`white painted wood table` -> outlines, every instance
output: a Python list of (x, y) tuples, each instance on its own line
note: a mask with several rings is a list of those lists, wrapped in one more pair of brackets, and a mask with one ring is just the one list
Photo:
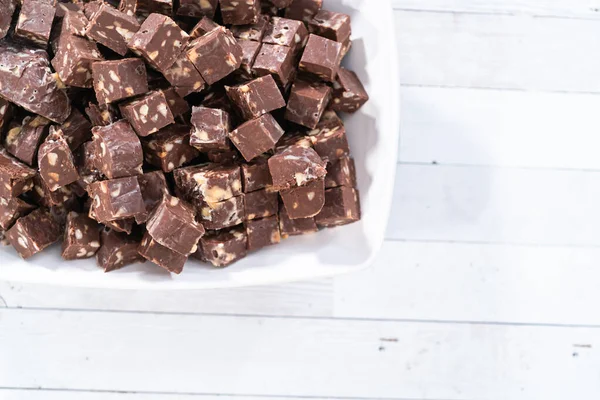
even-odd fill
[(395, 6), (402, 85), (402, 130), (395, 199), (386, 243), (373, 269), (335, 279), (278, 286), (206, 292), (145, 292), (56, 288), (5, 282), (0, 284), (0, 400), (113, 400), (310, 398), (361, 399), (600, 399), (600, 118), (600, 1), (584, 0), (396, 0)]

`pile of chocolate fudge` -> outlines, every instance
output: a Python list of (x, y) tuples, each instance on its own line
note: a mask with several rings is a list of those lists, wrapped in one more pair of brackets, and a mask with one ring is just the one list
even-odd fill
[(180, 273), (190, 256), (222, 268), (255, 251), (290, 237), (358, 221), (361, 216), (355, 169), (348, 144), (345, 126), (337, 113), (355, 113), (369, 98), (356, 74), (340, 65), (351, 47), (351, 16), (323, 9), (323, 0), (137, 0), (106, 1), (6, 0), (0, 10), (0, 130), (3, 138), (0, 150), (0, 235), (25, 259), (62, 240), (62, 258), (69, 260), (95, 257), (99, 266), (108, 272), (145, 259), (173, 273)]

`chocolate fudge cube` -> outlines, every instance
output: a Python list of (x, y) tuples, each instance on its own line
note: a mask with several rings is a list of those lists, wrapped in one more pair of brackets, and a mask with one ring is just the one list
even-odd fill
[(253, 78), (253, 70), (252, 68), (261, 47), (261, 43), (249, 40), (238, 39), (238, 43), (242, 50), (242, 61), (240, 67), (236, 73), (242, 79), (249, 80)]
[(127, 43), (140, 28), (138, 21), (134, 16), (128, 15), (118, 10), (106, 3), (102, 2), (93, 16), (89, 17), (90, 21), (87, 28), (86, 36), (102, 44), (122, 56), (125, 56), (128, 50)]
[(49, 40), (53, 22), (56, 11), (54, 5), (48, 2), (39, 0), (21, 0), (21, 7), (18, 20), (13, 34), (15, 38), (20, 38), (25, 39), (39, 46), (45, 47)]
[(285, 118), (300, 125), (313, 129), (317, 126), (331, 98), (331, 88), (325, 84), (308, 80), (298, 79), (293, 83), (286, 110)]
[(60, 33), (70, 35), (85, 36), (85, 34), (89, 21), (83, 12), (83, 11), (78, 8), (76, 9), (63, 9), (60, 13), (63, 15), (59, 17), (59, 8), (57, 8), (56, 16), (61, 19), (58, 25), (60, 25)]
[(178, 16), (191, 17), (199, 18), (204, 16), (211, 19), (214, 17), (218, 4), (218, 0), (179, 0), (179, 6), (176, 13)]
[(132, 37), (128, 43), (129, 47), (137, 54), (141, 55), (151, 66), (160, 71), (165, 70), (172, 66), (183, 51), (189, 40), (189, 35), (185, 32), (170, 18), (161, 14), (150, 14), (147, 19), (143, 22), (139, 30)]
[(337, 80), (334, 82), (333, 99), (331, 106), (333, 110), (350, 113), (354, 113), (368, 101), (369, 97), (364, 87), (358, 77), (354, 72), (341, 67), (338, 72)]
[(286, 87), (291, 80), (295, 72), (295, 58), (293, 49), (289, 47), (263, 43), (253, 65), (253, 71), (258, 76), (264, 76), (269, 74), (273, 75), (276, 81), (282, 88)]
[(90, 2), (86, 3), (83, 4), (83, 11), (85, 16), (90, 20), (94, 15), (100, 8), (100, 6), (104, 3), (103, 0), (91, 0)]
[(68, 214), (62, 246), (62, 257), (67, 260), (83, 259), (93, 257), (100, 247), (100, 227), (96, 222), (85, 215), (72, 212)]
[(208, 108), (212, 108), (221, 109), (227, 112), (232, 116), (236, 113), (233, 105), (230, 101), (223, 86), (215, 85), (210, 87), (204, 98), (201, 103), (201, 105)]
[(40, 252), (60, 239), (61, 233), (61, 226), (46, 209), (37, 209), (26, 216), (19, 218), (12, 228), (5, 233), (8, 240), (22, 258), (27, 259)]
[(247, 0), (243, 1), (235, 0), (220, 0), (222, 18), (224, 24), (239, 25), (252, 24), (257, 22), (261, 9), (260, 0)]
[(199, 239), (203, 236), (205, 231), (202, 225), (196, 222), (195, 218), (195, 214), (192, 208), (176, 197), (165, 196), (162, 201), (156, 208), (147, 222), (146, 227), (150, 236), (159, 243), (164, 246), (183, 255), (188, 255), (197, 251), (197, 246)]
[(351, 35), (351, 19), (349, 15), (341, 13), (324, 10), (320, 10), (308, 23), (309, 30), (310, 32), (337, 42), (343, 43), (348, 40)]
[(57, 72), (61, 80), (67, 85), (86, 88), (92, 87), (93, 80), (92, 77), (92, 63), (103, 60), (103, 58), (96, 45), (96, 44), (84, 38), (73, 35), (67, 35), (61, 37), (55, 56), (52, 60), (52, 65)]
[(251, 24), (247, 25), (235, 25), (231, 27), (231, 31), (235, 38), (239, 40), (247, 40), (252, 41), (261, 42), (263, 38), (269, 22), (268, 16), (260, 15), (256, 23)]
[(111, 179), (142, 174), (143, 154), (142, 146), (138, 137), (133, 129), (127, 121), (123, 120), (104, 127), (94, 127), (92, 131), (98, 154), (96, 163), (99, 170), (109, 179)]
[(36, 174), (35, 170), (15, 159), (4, 149), (0, 149), (0, 197), (5, 198), (16, 197), (32, 189), (33, 187), (33, 178)]
[(318, 228), (315, 221), (315, 218), (290, 219), (287, 213), (285, 206), (282, 203), (279, 210), (279, 222), (281, 238), (285, 239), (291, 236), (303, 235), (318, 232)]
[(313, 34), (311, 34), (306, 45), (305, 49), (299, 64), (299, 70), (312, 74), (328, 82), (334, 82), (342, 59), (342, 44)]
[(250, 163), (245, 163), (241, 165), (243, 187), (244, 193), (247, 193), (263, 189), (272, 185), (272, 181), (268, 165), (268, 157), (264, 156), (263, 157), (259, 157)]
[(142, 143), (145, 153), (145, 160), (150, 164), (161, 169), (165, 172), (169, 172), (184, 165), (199, 156), (198, 150), (190, 145), (190, 129), (187, 125), (175, 124), (167, 127), (147, 138)]
[(276, 121), (271, 114), (265, 114), (258, 118), (247, 122), (243, 124), (229, 134), (229, 138), (240, 152), (246, 161), (250, 161), (265, 152), (273, 148), (284, 132), (280, 125)]
[(96, 182), (90, 184), (88, 190), (92, 199), (94, 200), (93, 205), (96, 218), (99, 222), (119, 220), (139, 216), (146, 213), (146, 209), (137, 177), (122, 178)]
[(267, 113), (280, 108), (285, 107), (286, 103), (275, 81), (271, 75), (267, 75), (256, 79), (238, 86), (226, 87), (226, 92), (241, 114), (247, 120), (257, 118)]
[(240, 67), (242, 58), (242, 51), (236, 40), (228, 29), (220, 27), (193, 41), (188, 45), (187, 56), (200, 73), (205, 82), (211, 85), (227, 76)]
[(189, 34), (190, 38), (194, 39), (204, 35), (221, 26), (207, 17), (203, 17), (192, 29)]
[(197, 205), (198, 217), (205, 229), (216, 230), (230, 227), (238, 225), (244, 221), (246, 215), (245, 212), (245, 195), (239, 195), (226, 200), (214, 203), (202, 202)]
[(290, 47), (296, 52), (304, 48), (308, 39), (308, 32), (303, 22), (285, 18), (273, 17), (269, 23), (262, 41), (265, 43)]
[(190, 109), (190, 107), (186, 100), (181, 97), (172, 86), (165, 89), (160, 89), (160, 92), (162, 92), (166, 99), (171, 112), (174, 117), (180, 116), (187, 113)]
[(138, 135), (144, 137), (156, 132), (168, 125), (175, 122), (166, 98), (162, 92), (158, 91), (152, 91), (134, 100), (123, 103), (119, 106), (122, 116), (127, 119), (132, 127)]
[(148, 91), (147, 75), (143, 60), (132, 58), (118, 60), (97, 62), (92, 65), (92, 72), (94, 83), (94, 89), (99, 102), (104, 104), (113, 102), (142, 94)]
[(38, 172), (33, 179), (33, 190), (27, 194), (27, 198), (31, 199), (36, 203), (42, 206), (49, 208), (53, 206), (64, 205), (68, 203), (72, 203), (76, 201), (76, 196), (71, 187), (72, 185), (64, 186), (54, 191), (51, 191)]
[(279, 224), (277, 216), (273, 216), (260, 219), (249, 220), (244, 223), (246, 229), (248, 240), (248, 250), (257, 250), (266, 246), (278, 244), (281, 240), (279, 228)]
[(140, 255), (149, 261), (165, 269), (170, 272), (177, 274), (181, 273), (188, 258), (188, 256), (176, 252), (162, 245), (155, 240), (146, 232), (142, 240), (138, 249)]
[(311, 21), (314, 16), (320, 11), (323, 5), (323, 0), (292, 0), (291, 4), (286, 8), (285, 13), (285, 17), (288, 18), (302, 21), (307, 22)]
[(97, 264), (106, 272), (113, 271), (134, 263), (144, 262), (146, 260), (138, 253), (139, 241), (134, 238), (123, 233), (120, 233), (110, 229), (103, 229), (100, 235), (101, 246), (96, 255)]
[(275, 191), (267, 189), (263, 189), (245, 194), (245, 209), (246, 219), (250, 220), (272, 216), (277, 214), (279, 205), (278, 193)]
[(33, 117), (29, 116), (24, 118), (21, 124), (10, 129), (6, 136), (5, 143), (5, 147), (8, 152), (21, 161), (31, 166), (33, 166), (40, 143), (48, 132), (51, 121), (43, 117), (39, 116)]
[(323, 132), (309, 137), (313, 143), (313, 146), (315, 150), (323, 160), (334, 163), (339, 159), (348, 155), (350, 151), (347, 139), (345, 127), (343, 125), (329, 129), (322, 129)]
[(4, 230), (10, 229), (17, 219), (28, 214), (30, 212), (36, 208), (36, 207), (24, 201), (19, 198), (0, 198), (0, 227)]
[(299, 146), (292, 146), (278, 152), (268, 160), (270, 174), (272, 177), (274, 187), (279, 190), (283, 190), (304, 185), (310, 182), (324, 178), (326, 174), (326, 164), (312, 148), (306, 148)]
[(231, 129), (230, 114), (223, 110), (204, 107), (193, 107), (191, 121), (193, 128), (190, 138), (190, 144), (202, 152), (206, 152), (212, 150), (221, 150), (225, 151), (230, 150), (231, 147), (228, 135)]
[(4, 65), (0, 70), (0, 97), (13, 103), (31, 112), (45, 117), (57, 123), (62, 123), (69, 115), (71, 111), (70, 103), (66, 93), (61, 88), (49, 66), (48, 54), (44, 51), (39, 49), (33, 49), (6, 41), (0, 41), (0, 65)]
[(344, 225), (358, 221), (361, 217), (359, 194), (357, 189), (345, 186), (325, 190), (325, 204), (321, 212), (315, 217), (318, 227), (331, 227)]
[(206, 164), (204, 165), (182, 168), (174, 171), (174, 178), (178, 191), (183, 194), (185, 198), (191, 201), (195, 199), (206, 202), (215, 203), (223, 201), (242, 194), (241, 181), (240, 166), (230, 165)]
[(187, 57), (187, 53), (182, 53), (171, 67), (163, 71), (163, 74), (175, 89), (178, 94), (183, 97), (195, 92), (200, 92), (205, 87), (205, 83), (202, 77), (192, 62)]
[(357, 187), (357, 182), (356, 173), (354, 160), (350, 157), (346, 156), (341, 158), (333, 163), (328, 163), (327, 168), (327, 174), (325, 178), (325, 188), (332, 188), (340, 186)]
[(13, 16), (15, 12), (16, 6), (16, 2), (11, 0), (1, 2), (2, 6), (0, 9), (0, 39), (4, 38), (8, 33), (10, 29)]
[(64, 123), (59, 126), (71, 150), (75, 150), (81, 146), (85, 142), (92, 138), (91, 130), (92, 126), (88, 120), (82, 115), (80, 111), (73, 107), (71, 114)]
[(88, 116), (93, 126), (106, 126), (118, 121), (120, 117), (118, 110), (114, 105), (110, 104), (97, 104), (89, 103), (85, 110), (86, 115)]
[(67, 142), (63, 135), (61, 130), (51, 126), (50, 134), (39, 148), (38, 155), (38, 167), (42, 178), (51, 191), (55, 191), (62, 187), (74, 182), (78, 180), (79, 178), (73, 155)]
[(325, 194), (324, 179), (319, 179), (308, 183), (304, 186), (296, 187), (281, 191), (280, 194), (287, 211), (288, 217), (291, 219), (301, 219), (315, 217), (322, 209), (325, 202)]
[(200, 240), (198, 252), (194, 256), (202, 260), (210, 263), (216, 267), (225, 267), (243, 258), (247, 255), (247, 238), (246, 230), (240, 226), (221, 231), (215, 231), (209, 232), (203, 237)]
[(159, 203), (162, 201), (163, 197), (170, 194), (164, 173), (161, 171), (153, 171), (138, 176), (138, 180), (140, 187), (142, 196), (148, 216), (149, 216)]

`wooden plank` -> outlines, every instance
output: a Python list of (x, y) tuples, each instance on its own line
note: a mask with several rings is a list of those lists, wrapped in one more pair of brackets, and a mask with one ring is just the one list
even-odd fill
[(545, 18), (536, 18), (528, 16), (481, 15), (425, 12), (395, 11), (401, 83), (415, 85), (546, 90), (551, 91), (600, 92), (600, 80), (596, 79), (600, 64), (600, 56), (596, 50), (600, 45), (600, 24), (592, 20)]
[(387, 237), (403, 240), (520, 244), (527, 244), (547, 246), (599, 246), (600, 240), (600, 172), (535, 170), (522, 169), (474, 167), (470, 168), (434, 165), (400, 165), (397, 171), (394, 204), (389, 223)]
[(546, 16), (576, 18), (585, 18), (594, 19), (599, 18), (600, 4), (599, 0), (537, 0), (533, 1), (529, 0), (392, 0), (393, 7), (397, 9), (410, 10), (421, 10), (447, 12), (485, 13), (504, 14), (526, 14), (538, 16)]
[(590, 311), (590, 304), (600, 304), (600, 296), (598, 292), (600, 248), (548, 248), (542, 247), (444, 243), (420, 243), (386, 242), (372, 268), (335, 279), (335, 301), (334, 316), (339, 317), (357, 317), (391, 319), (464, 321), (478, 321), (494, 323), (596, 325), (600, 326), (600, 315)]
[[(212, 400), (238, 400), (241, 398), (245, 400), (264, 400), (263, 396), (242, 395), (244, 396), (215, 394), (182, 394), (164, 393), (160, 394), (150, 393), (133, 393), (111, 392), (70, 391), (60, 390), (32, 390), (4, 389), (0, 388), (0, 397), (4, 400), (187, 400), (191, 399)], [(268, 397), (269, 399), (276, 400), (291, 399), (287, 396)], [(327, 400), (324, 398), (310, 397), (309, 400)], [(303, 397), (293, 397), (296, 399), (303, 399)], [(348, 400), (356, 400), (354, 399), (345, 399)], [(342, 398), (338, 400), (346, 400)]]
[(148, 312), (201, 313), (276, 315), (324, 317), (332, 315), (333, 295), (333, 283), (329, 278), (316, 281), (292, 283), (292, 284), (205, 291), (159, 291), (98, 289), (61, 287), (24, 283), (0, 282), (0, 308), (4, 304), (9, 307), (71, 309), (114, 310)]
[[(203, 292), (187, 291), (144, 292), (132, 291), (75, 289), (36, 285), (17, 285), (11, 290), (7, 284), (0, 284), (2, 294), (10, 307), (55, 309), (60, 308), (87, 310), (125, 310), (142, 312), (289, 316), (428, 320), (471, 321), (503, 323), (582, 325), (600, 325), (600, 316), (589, 312), (589, 304), (600, 303), (597, 283), (600, 278), (597, 262), (600, 258), (600, 248), (549, 248), (526, 246), (482, 245), (452, 243), (408, 243), (387, 241), (371, 269), (326, 281), (280, 286)], [(327, 287), (326, 296), (318, 287)], [(280, 292), (277, 297), (269, 293)]]
[(443, 163), (543, 168), (600, 169), (600, 158), (597, 153), (600, 143), (600, 121), (597, 117), (597, 112), (600, 108), (600, 96), (587, 94), (577, 94), (423, 87), (402, 87), (402, 95), (400, 161), (407, 162)]
[[(7, 362), (0, 363), (0, 387), (43, 387), (98, 390), (163, 392), (253, 394), (257, 396), (289, 396), (445, 399), (546, 399), (583, 398), (600, 391), (597, 373), (600, 363), (600, 329), (539, 327), (338, 320), (179, 316), (158, 315), (17, 310), (1, 309), (0, 314), (0, 353)], [(547, 379), (558, 375), (562, 379)]]

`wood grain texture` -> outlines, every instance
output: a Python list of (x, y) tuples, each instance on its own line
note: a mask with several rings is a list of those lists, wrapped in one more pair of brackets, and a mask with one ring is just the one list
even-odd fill
[[(281, 396), (285, 395), (335, 397), (450, 399), (548, 399), (581, 398), (600, 389), (596, 366), (600, 361), (598, 346), (600, 330), (589, 328), (565, 328), (400, 322), (358, 321), (350, 329), (346, 321), (311, 319), (243, 318), (210, 316), (206, 317), (20, 310), (1, 309), (0, 314), (0, 354), (13, 361), (10, 365), (0, 362), (0, 386), (70, 388), (81, 389), (162, 392), (253, 394), (257, 396)], [(547, 379), (558, 375), (562, 379)]]
[(397, 9), (412, 10), (421, 10), (451, 12), (483, 13), (498, 14), (508, 14), (513, 15), (526, 14), (538, 16), (543, 16), (573, 18), (582, 18), (595, 19), (600, 18), (600, 1), (596, 0), (570, 0), (568, 1), (560, 0), (451, 0), (392, 0), (393, 7)]
[(450, 164), (559, 169), (600, 169), (600, 158), (597, 150), (600, 146), (600, 121), (597, 117), (597, 112), (600, 108), (600, 96), (587, 94), (573, 94), (538, 92), (420, 87), (404, 87), (401, 92), (403, 109), (401, 118), (402, 134), (399, 152), (399, 161), (410, 162)]
[(537, 18), (529, 16), (482, 15), (401, 11), (395, 12), (401, 83), (405, 84), (454, 87), (500, 88), (504, 89), (585, 92), (599, 93), (600, 81), (597, 77), (597, 72), (600, 68), (600, 57), (596, 56), (596, 49), (600, 47), (600, 24), (593, 20), (550, 18)]
[(486, 243), (525, 244), (544, 246), (565, 246), (580, 247), (600, 245), (600, 184), (600, 172), (594, 172), (477, 167), (465, 168), (458, 166), (424, 165), (401, 165), (398, 167), (393, 211), (389, 223), (387, 237), (404, 240)]

